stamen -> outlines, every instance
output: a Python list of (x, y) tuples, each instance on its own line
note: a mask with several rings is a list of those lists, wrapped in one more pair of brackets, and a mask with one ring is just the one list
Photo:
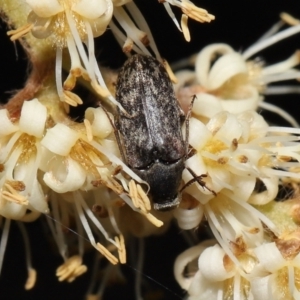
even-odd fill
[(87, 266), (83, 265), (82, 264), (82, 258), (78, 255), (74, 255), (65, 261), (61, 266), (57, 268), (56, 272), (56, 276), (57, 276), (60, 282), (65, 280), (69, 282), (73, 281), (78, 277), (87, 271)]
[(189, 30), (188, 25), (188, 16), (186, 14), (182, 14), (181, 21), (181, 25), (184, 37), (187, 42), (190, 42), (191, 39)]
[(300, 32), (300, 24), (289, 28), (274, 35), (258, 43), (251, 46), (245, 51), (243, 52), (242, 57), (246, 60), (248, 59), (255, 54), (268, 47), (282, 40)]
[(181, 7), (183, 13), (185, 13), (189, 17), (201, 23), (208, 22), (208, 23), (215, 19), (215, 16), (210, 14), (204, 9), (200, 8), (196, 6), (191, 2), (183, 0), (182, 0), (181, 5), (178, 6)]
[(141, 185), (137, 184), (137, 190), (138, 194), (143, 202), (145, 209), (149, 211), (151, 210), (151, 206), (150, 201), (148, 197), (142, 188)]
[(95, 248), (97, 248), (96, 243), (88, 223), (86, 218), (84, 215), (82, 208), (83, 208), (90, 219), (94, 224), (100, 231), (103, 234), (105, 238), (117, 247), (119, 247), (118, 246), (115, 241), (110, 238), (109, 237), (107, 232), (99, 221), (94, 215), (92, 211), (90, 210), (82, 196), (81, 196), (79, 192), (75, 192), (74, 195), (75, 202), (78, 213), (82, 223), (87, 233), (92, 244)]
[[(114, 35), (117, 40), (117, 41), (122, 48), (125, 53), (124, 49), (125, 45), (127, 39), (133, 40), (130, 38), (125, 36), (121, 30), (117, 27), (113, 21), (111, 21), (110, 24), (110, 28), (112, 31)], [(132, 46), (132, 50), (139, 54), (143, 54), (142, 50), (138, 48), (134, 43)]]
[(145, 215), (143, 212), (143, 214), (148, 220), (149, 221), (154, 225), (157, 227), (160, 227), (164, 225), (164, 223), (163, 222), (159, 220), (154, 216), (150, 213), (146, 213)]
[(59, 206), (61, 202), (60, 200), (59, 202), (55, 195), (52, 191), (50, 198), (52, 208), (53, 216), (56, 221), (53, 225), (53, 220), (46, 215), (46, 219), (50, 229), (58, 248), (60, 254), (66, 262), (67, 258), (68, 247), (63, 234), (62, 227), (65, 223), (62, 223), (59, 211)]
[(107, 248), (106, 248), (102, 245), (99, 243), (98, 242), (95, 248), (104, 256), (114, 265), (115, 265), (119, 262), (118, 260), (113, 254), (109, 252)]
[(84, 123), (86, 131), (88, 141), (91, 142), (93, 139), (92, 127), (90, 121), (88, 119), (84, 119)]
[(153, 37), (150, 29), (144, 17), (136, 5), (132, 0), (131, 2), (127, 3), (126, 6), (128, 9), (131, 15), (134, 16), (134, 19), (137, 24), (142, 31), (147, 32), (148, 38), (150, 42), (150, 46), (153, 51), (155, 55), (158, 60), (161, 60), (161, 56), (160, 55)]
[(64, 98), (62, 82), (62, 49), (58, 47), (57, 47), (56, 51), (56, 55), (55, 72), (56, 86), (58, 95), (60, 99), (60, 100), (64, 102)]
[(80, 106), (83, 102), (79, 96), (69, 91), (64, 90), (63, 93), (64, 97), (63, 98), (66, 103), (74, 107), (77, 107), (79, 103)]
[(34, 24), (26, 24), (14, 30), (7, 31), (7, 35), (10, 36), (10, 40), (13, 41), (14, 41), (22, 37), (28, 33), (34, 26)]
[(283, 61), (273, 65), (266, 67), (265, 66), (262, 70), (262, 76), (273, 75), (271, 74), (281, 73), (285, 71), (287, 71), (298, 65), (300, 62), (300, 52), (298, 49), (294, 54), (287, 59)]
[(119, 259), (121, 264), (125, 264), (126, 262), (126, 251), (124, 237), (121, 233), (119, 239), (116, 235), (115, 240), (118, 245), (119, 245), (118, 249)]
[(145, 46), (142, 41), (143, 38), (141, 34), (142, 32), (139, 30), (137, 28), (125, 11), (122, 7), (115, 7), (114, 10), (114, 15), (120, 25), (124, 30), (125, 31), (127, 36), (131, 38), (142, 51), (146, 54), (151, 56), (151, 54)]
[(6, 191), (2, 191), (2, 195), (3, 199), (7, 200), (7, 201), (15, 203), (21, 205), (25, 205), (26, 207), (29, 203), (27, 198), (23, 196), (18, 194), (14, 194)]
[(3, 226), (2, 234), (0, 242), (0, 275), (1, 273), (2, 267), (4, 259), (4, 256), (6, 248), (9, 232), (11, 219), (5, 219), (4, 228)]
[(35, 284), (36, 280), (37, 273), (35, 269), (32, 268), (31, 256), (31, 252), (29, 238), (27, 232), (23, 223), (21, 222), (17, 222), (17, 226), (18, 225), (22, 235), (24, 243), (25, 249), (26, 259), (26, 263), (28, 271), (28, 276), (27, 280), (25, 284), (25, 290), (29, 290), (33, 288)]
[(178, 29), (180, 31), (182, 31), (178, 22), (171, 8), (169, 3), (165, 1), (163, 1), (163, 4), (167, 12), (171, 18)]
[(300, 126), (296, 119), (286, 111), (279, 107), (273, 104), (262, 101), (258, 103), (258, 106), (268, 111), (273, 112), (279, 115), (280, 116), (294, 127), (297, 128), (299, 128)]
[(28, 271), (28, 276), (27, 280), (25, 284), (25, 290), (29, 290), (33, 288), (35, 285), (36, 281), (37, 273), (35, 269), (29, 268)]
[[(92, 81), (91, 84), (91, 85), (97, 94), (104, 98), (109, 97), (110, 95), (110, 93), (107, 88), (105, 88), (99, 85), (96, 81)], [(115, 103), (112, 101), (115, 105), (117, 103)]]
[(291, 26), (294, 26), (300, 24), (300, 20), (295, 18), (291, 15), (285, 12), (284, 12), (280, 14), (280, 18), (286, 23)]
[(169, 64), (167, 61), (168, 60), (162, 59), (162, 62), (171, 80), (175, 85), (178, 81)]

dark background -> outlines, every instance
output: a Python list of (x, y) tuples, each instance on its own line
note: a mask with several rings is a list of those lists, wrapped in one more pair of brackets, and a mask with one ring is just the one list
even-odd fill
[[(148, 22), (162, 56), (173, 62), (197, 52), (207, 44), (218, 42), (227, 43), (237, 50), (245, 49), (254, 42), (277, 21), (280, 12), (285, 11), (300, 19), (299, 3), (294, 0), (277, 1), (265, 0), (224, 1), (206, 0), (194, 2), (216, 16), (216, 20), (209, 24), (201, 24), (189, 19), (189, 26), (192, 40), (188, 44), (168, 16), (163, 6), (155, 0), (138, 0), (137, 3)], [(41, 220), (27, 225), (30, 236), (33, 255), (33, 266), (38, 270), (38, 278), (35, 288), (27, 293), (23, 288), (27, 275), (22, 238), (17, 227), (13, 221), (12, 225), (0, 280), (0, 300), (19, 299), (83, 299), (90, 279), (90, 272), (79, 278), (71, 284), (59, 283), (55, 276), (55, 269), (62, 261), (55, 250), (51, 245), (51, 239), (44, 232)], [(178, 299), (183, 298), (185, 294), (178, 286), (173, 278), (173, 263), (176, 256), (188, 247), (182, 236), (182, 232), (174, 225), (169, 232), (159, 237), (152, 237), (146, 240), (145, 266), (144, 270), (145, 294), (150, 290), (154, 292), (146, 299)], [(0, 101), (3, 102), (9, 99), (12, 90), (22, 88), (27, 72), (26, 56), (17, 42), (18, 60), (16, 58), (14, 45), (10, 42), (6, 35), (6, 25), (0, 22)], [(109, 32), (98, 38), (96, 52), (99, 60), (103, 65), (115, 68), (120, 67), (125, 59), (119, 47)], [(300, 34), (277, 44), (258, 54), (263, 59), (269, 64), (282, 60), (290, 56), (300, 45)], [(104, 298), (109, 299), (134, 299), (133, 287), (135, 274), (134, 265), (130, 263), (122, 269), (127, 279), (127, 284), (122, 286), (117, 285), (109, 289)], [(284, 108), (299, 120), (298, 111), (300, 95), (288, 95), (286, 96), (270, 96), (266, 100)], [(85, 258), (85, 263), (91, 265), (93, 261), (93, 250)], [(261, 112), (272, 121), (274, 116), (269, 113)], [(284, 121), (276, 119), (276, 123), (287, 125)], [(203, 234), (199, 228), (196, 232), (200, 238)], [(172, 11), (179, 12), (176, 7)]]

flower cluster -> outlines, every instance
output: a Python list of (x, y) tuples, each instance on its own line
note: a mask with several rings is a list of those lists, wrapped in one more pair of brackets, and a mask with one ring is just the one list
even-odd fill
[[(298, 299), (300, 290), (299, 285), (299, 244), (298, 240), (299, 232), (295, 219), (284, 225), (280, 225), (284, 217), (291, 220), (292, 213), (288, 211), (281, 215), (275, 201), (278, 194), (280, 185), (292, 186), (297, 197), (300, 161), (299, 128), (290, 128), (269, 126), (262, 116), (255, 111), (258, 106), (268, 108), (262, 105), (262, 95), (273, 88), (266, 85), (274, 81), (299, 78), (299, 71), (292, 68), (299, 64), (299, 53), (295, 54), (286, 61), (264, 68), (246, 59), (270, 43), (272, 36), (266, 37), (241, 54), (224, 44), (211, 45), (204, 48), (195, 60), (195, 71), (180, 71), (176, 74), (182, 79), (176, 87), (180, 99), (186, 101), (188, 93), (197, 91), (189, 124), (189, 143), (194, 150), (186, 162), (186, 168), (183, 173), (185, 188), (182, 202), (174, 213), (180, 227), (186, 230), (198, 227), (204, 215), (216, 240), (205, 241), (187, 250), (177, 257), (174, 268), (175, 276), (180, 286), (188, 292), (190, 299)], [(276, 34), (282, 38), (300, 31), (300, 27), (297, 25)], [(280, 114), (298, 127), (290, 116), (277, 109)]]
[[(182, 230), (196, 229), (205, 217), (214, 238), (192, 247), (181, 254), (175, 262), (175, 276), (180, 286), (188, 292), (190, 299), (272, 299), (299, 298), (299, 205), (292, 200), (283, 205), (290, 212), (283, 214), (279, 205), (275, 201), (280, 185), (291, 186), (297, 195), (300, 176), (300, 128), (272, 126), (255, 110), (259, 107), (275, 111), (296, 127), (298, 123), (283, 110), (262, 101), (265, 94), (295, 91), (295, 86), (268, 86), (273, 82), (300, 78), (300, 72), (295, 68), (299, 63), (298, 51), (285, 61), (266, 67), (256, 60), (248, 59), (275, 42), (300, 32), (300, 25), (291, 16), (284, 14), (281, 23), (275, 26), (250, 48), (239, 54), (226, 44), (208, 45), (192, 60), (196, 71), (180, 71), (176, 73), (178, 80), (174, 87), (179, 100), (188, 117), (182, 129), (189, 146), (182, 178), (182, 202), (173, 212), (153, 212), (151, 201), (147, 195), (148, 185), (122, 161), (115, 135), (114, 116), (116, 106), (123, 110), (114, 97), (114, 90), (104, 80), (95, 56), (94, 39), (110, 28), (127, 56), (132, 52), (153, 55), (164, 64), (171, 78), (176, 83), (176, 78), (167, 62), (161, 58), (145, 19), (132, 0), (26, 0), (28, 11), (26, 25), (8, 32), (12, 40), (27, 38), (28, 32), (36, 39), (27, 41), (34, 69), (33, 52), (38, 52), (40, 46), (37, 41), (47, 41), (47, 50), (55, 52), (55, 58), (42, 57), (41, 62), (51, 60), (50, 72), (55, 78), (38, 78), (48, 82), (42, 87), (40, 81), (32, 90), (35, 97), (21, 99), (22, 105), (17, 113), (12, 108), (15, 97), (0, 112), (0, 218), (4, 220), (0, 246), (0, 271), (3, 261), (11, 220), (17, 221), (24, 240), (28, 272), (25, 289), (33, 288), (37, 274), (31, 263), (29, 242), (23, 222), (31, 222), (44, 214), (63, 262), (56, 272), (58, 280), (71, 282), (88, 270), (83, 261), (86, 240), (111, 263), (103, 266), (104, 275), (95, 298), (100, 299), (109, 278), (119, 272), (118, 263), (126, 263), (126, 236), (143, 237), (163, 232), (174, 217)], [(215, 17), (187, 0), (162, 0), (168, 13), (187, 41), (191, 39), (187, 24), (188, 18), (201, 22), (210, 22)], [(88, 107), (84, 112), (83, 122), (71, 120), (68, 114), (70, 106), (82, 105), (83, 101), (73, 90), (82, 76), (86, 85), (104, 101), (108, 98), (110, 106)], [(77, 252), (70, 251), (71, 245), (66, 232), (71, 229), (77, 233)], [(169, 5), (180, 7), (182, 13), (180, 26)], [(284, 22), (292, 26), (277, 33)], [(67, 77), (63, 82), (62, 69), (68, 69)], [(189, 102), (196, 93), (192, 109)]]

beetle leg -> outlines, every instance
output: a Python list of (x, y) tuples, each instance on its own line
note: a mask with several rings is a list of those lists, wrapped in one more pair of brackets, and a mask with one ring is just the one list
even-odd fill
[(186, 125), (186, 129), (185, 142), (185, 152), (186, 158), (187, 160), (189, 145), (189, 122), (192, 112), (193, 105), (196, 98), (197, 98), (196, 95), (194, 95), (190, 104), (189, 107), (185, 121)]
[(193, 177), (191, 180), (186, 183), (185, 184), (181, 189), (180, 192), (181, 192), (186, 188), (192, 184), (196, 182), (198, 182), (199, 185), (203, 187), (203, 189), (205, 188), (209, 191), (215, 196), (217, 196), (216, 192), (211, 189), (207, 187), (205, 181), (202, 180), (202, 178), (204, 178), (208, 176), (209, 175), (205, 174), (198, 175), (192, 170), (188, 167), (186, 169), (190, 172)]

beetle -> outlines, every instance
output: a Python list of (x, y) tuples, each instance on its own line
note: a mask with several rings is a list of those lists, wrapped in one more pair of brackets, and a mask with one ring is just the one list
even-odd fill
[(128, 113), (127, 115), (119, 109), (116, 118), (116, 127), (119, 133), (119, 137), (121, 141), (120, 151), (127, 165), (138, 175), (150, 185), (150, 192), (155, 210), (169, 210), (179, 205), (181, 196), (179, 190), (186, 157), (187, 148), (181, 132), (181, 125), (184, 115), (175, 96), (172, 83), (164, 66), (157, 60), (150, 56), (136, 54), (129, 58), (122, 67), (119, 73), (116, 85), (116, 99)]

